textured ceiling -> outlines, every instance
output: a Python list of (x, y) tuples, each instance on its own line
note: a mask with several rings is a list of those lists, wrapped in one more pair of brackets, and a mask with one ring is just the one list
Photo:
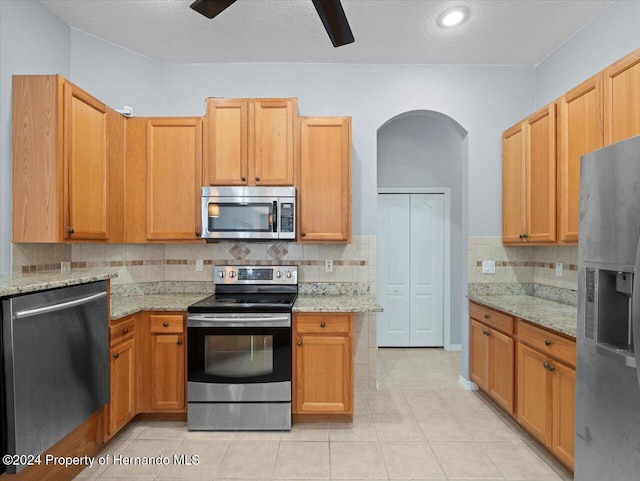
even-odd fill
[[(239, 0), (212, 21), (189, 8), (193, 0), (40, 0), (70, 26), (162, 62), (177, 63), (279, 62), (439, 64), (536, 65), (585, 25), (612, 2), (605, 0), (341, 0), (355, 37), (355, 43), (334, 49), (310, 0)], [(446, 30), (436, 26), (436, 19), (447, 7), (465, 5), (472, 11), (469, 20), (458, 28)]]

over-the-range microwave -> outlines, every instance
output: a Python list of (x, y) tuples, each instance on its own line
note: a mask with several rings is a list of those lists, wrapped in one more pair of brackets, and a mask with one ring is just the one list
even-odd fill
[(224, 240), (255, 240), (259, 241), (278, 240), (296, 241), (296, 191), (295, 187), (228, 187), (202, 187), (201, 217), (202, 229), (201, 237), (209, 242)]

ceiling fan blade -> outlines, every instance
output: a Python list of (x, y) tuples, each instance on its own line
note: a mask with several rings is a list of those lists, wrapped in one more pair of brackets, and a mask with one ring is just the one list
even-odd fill
[(212, 19), (234, 3), (237, 0), (197, 0), (191, 4), (190, 8), (210, 19)]
[(312, 0), (320, 18), (334, 46), (337, 47), (354, 42), (354, 38), (342, 6), (340, 0)]

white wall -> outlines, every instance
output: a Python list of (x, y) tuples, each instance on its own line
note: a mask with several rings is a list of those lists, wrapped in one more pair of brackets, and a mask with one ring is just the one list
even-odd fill
[(27, 74), (53, 74), (58, 73), (68, 77), (70, 69), (70, 28), (39, 2), (32, 0), (1, 0), (0, 5), (0, 274), (11, 271), (11, 161), (11, 130), (12, 120), (11, 79), (12, 75)]
[(614, 2), (591, 22), (540, 63), (536, 69), (536, 108), (543, 106), (640, 46), (640, 0), (619, 0)]

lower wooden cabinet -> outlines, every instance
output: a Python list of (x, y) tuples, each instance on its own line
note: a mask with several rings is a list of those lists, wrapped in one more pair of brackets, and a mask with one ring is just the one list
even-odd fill
[[(514, 362), (515, 354), (514, 350), (515, 342), (513, 338), (484, 323), (480, 322), (472, 317), (471, 322), (470, 347), (470, 377), (479, 387), (510, 415), (514, 415)], [(490, 324), (494, 318), (499, 319), (501, 323), (505, 322), (504, 315), (490, 309), (475, 305), (471, 311), (471, 315), (481, 318)], [(512, 327), (506, 331), (513, 332), (513, 318), (509, 317), (504, 325)]]
[(107, 416), (106, 431), (107, 437), (111, 437), (123, 427), (137, 414), (136, 397), (136, 339), (134, 335), (135, 331), (136, 317), (130, 316), (110, 323), (110, 400), (107, 410)]
[(298, 313), (294, 315), (293, 338), (293, 408), (294, 420), (301, 421), (352, 420), (353, 414), (354, 385), (353, 336), (353, 313)]

